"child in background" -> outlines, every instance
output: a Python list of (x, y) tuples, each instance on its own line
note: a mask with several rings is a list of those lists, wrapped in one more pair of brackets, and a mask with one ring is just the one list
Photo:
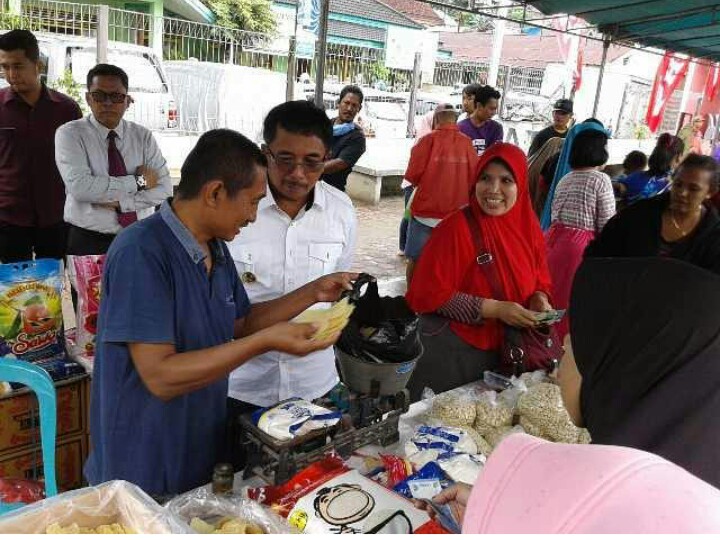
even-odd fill
[(648, 162), (648, 158), (642, 151), (634, 150), (627, 154), (623, 162), (623, 172), (612, 180), (618, 182), (623, 180), (632, 173), (643, 171), (647, 168)]

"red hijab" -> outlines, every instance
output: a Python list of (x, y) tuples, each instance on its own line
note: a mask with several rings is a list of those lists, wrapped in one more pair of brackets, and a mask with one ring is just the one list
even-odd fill
[[(495, 268), (505, 296), (497, 300), (514, 301), (526, 307), (531, 296), (537, 291), (550, 292), (551, 280), (547, 265), (544, 240), (537, 217), (532, 208), (528, 186), (527, 160), (521, 149), (509, 143), (494, 143), (478, 160), (476, 180), (491, 161), (500, 160), (513, 174), (517, 187), (517, 200), (513, 207), (503, 216), (489, 216), (482, 211), (475, 195), (475, 185), (471, 193), (470, 207), (480, 226), (487, 249), (493, 256)], [(462, 210), (445, 219), (434, 231), (425, 247), (416, 267), (407, 296), (408, 303), (417, 313), (430, 313), (440, 308), (456, 293), (461, 292), (485, 298), (493, 298), (492, 290), (484, 274), (475, 261), (477, 255), (473, 240)], [(502, 328), (496, 321), (489, 321), (481, 326), (466, 325), (452, 321), (452, 329), (468, 343), (485, 350), (498, 349), (502, 343)]]

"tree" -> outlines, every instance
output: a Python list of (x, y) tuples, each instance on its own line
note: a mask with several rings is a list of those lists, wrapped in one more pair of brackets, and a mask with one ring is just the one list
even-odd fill
[(206, 5), (212, 10), (216, 17), (216, 23), (221, 26), (242, 30), (264, 33), (270, 33), (274, 31), (276, 27), (276, 20), (274, 12), (272, 10), (270, 0), (205, 0)]

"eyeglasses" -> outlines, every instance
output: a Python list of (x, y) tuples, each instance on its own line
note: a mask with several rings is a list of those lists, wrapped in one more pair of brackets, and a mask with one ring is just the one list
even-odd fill
[(323, 160), (307, 159), (300, 161), (296, 161), (293, 157), (285, 156), (276, 157), (273, 153), (266, 145), (264, 149), (279, 169), (286, 173), (294, 171), (296, 167), (300, 166), (306, 172), (320, 172), (324, 169), (325, 161)]
[(89, 93), (94, 102), (103, 104), (109, 101), (114, 104), (119, 104), (124, 103), (128, 96), (127, 94), (117, 93), (113, 93), (109, 94), (102, 91), (94, 91)]

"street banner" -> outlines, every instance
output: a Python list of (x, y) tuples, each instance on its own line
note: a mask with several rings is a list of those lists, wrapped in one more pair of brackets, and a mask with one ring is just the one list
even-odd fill
[(704, 95), (708, 102), (713, 101), (717, 95), (718, 91), (720, 88), (720, 67), (718, 64), (714, 64), (709, 68), (705, 88)]
[(683, 58), (675, 56), (673, 52), (666, 52), (659, 66), (651, 93), (646, 116), (646, 122), (651, 132), (656, 132), (661, 123), (664, 112), (669, 100), (674, 92), (682, 81), (687, 73), (689, 65), (689, 58)]

